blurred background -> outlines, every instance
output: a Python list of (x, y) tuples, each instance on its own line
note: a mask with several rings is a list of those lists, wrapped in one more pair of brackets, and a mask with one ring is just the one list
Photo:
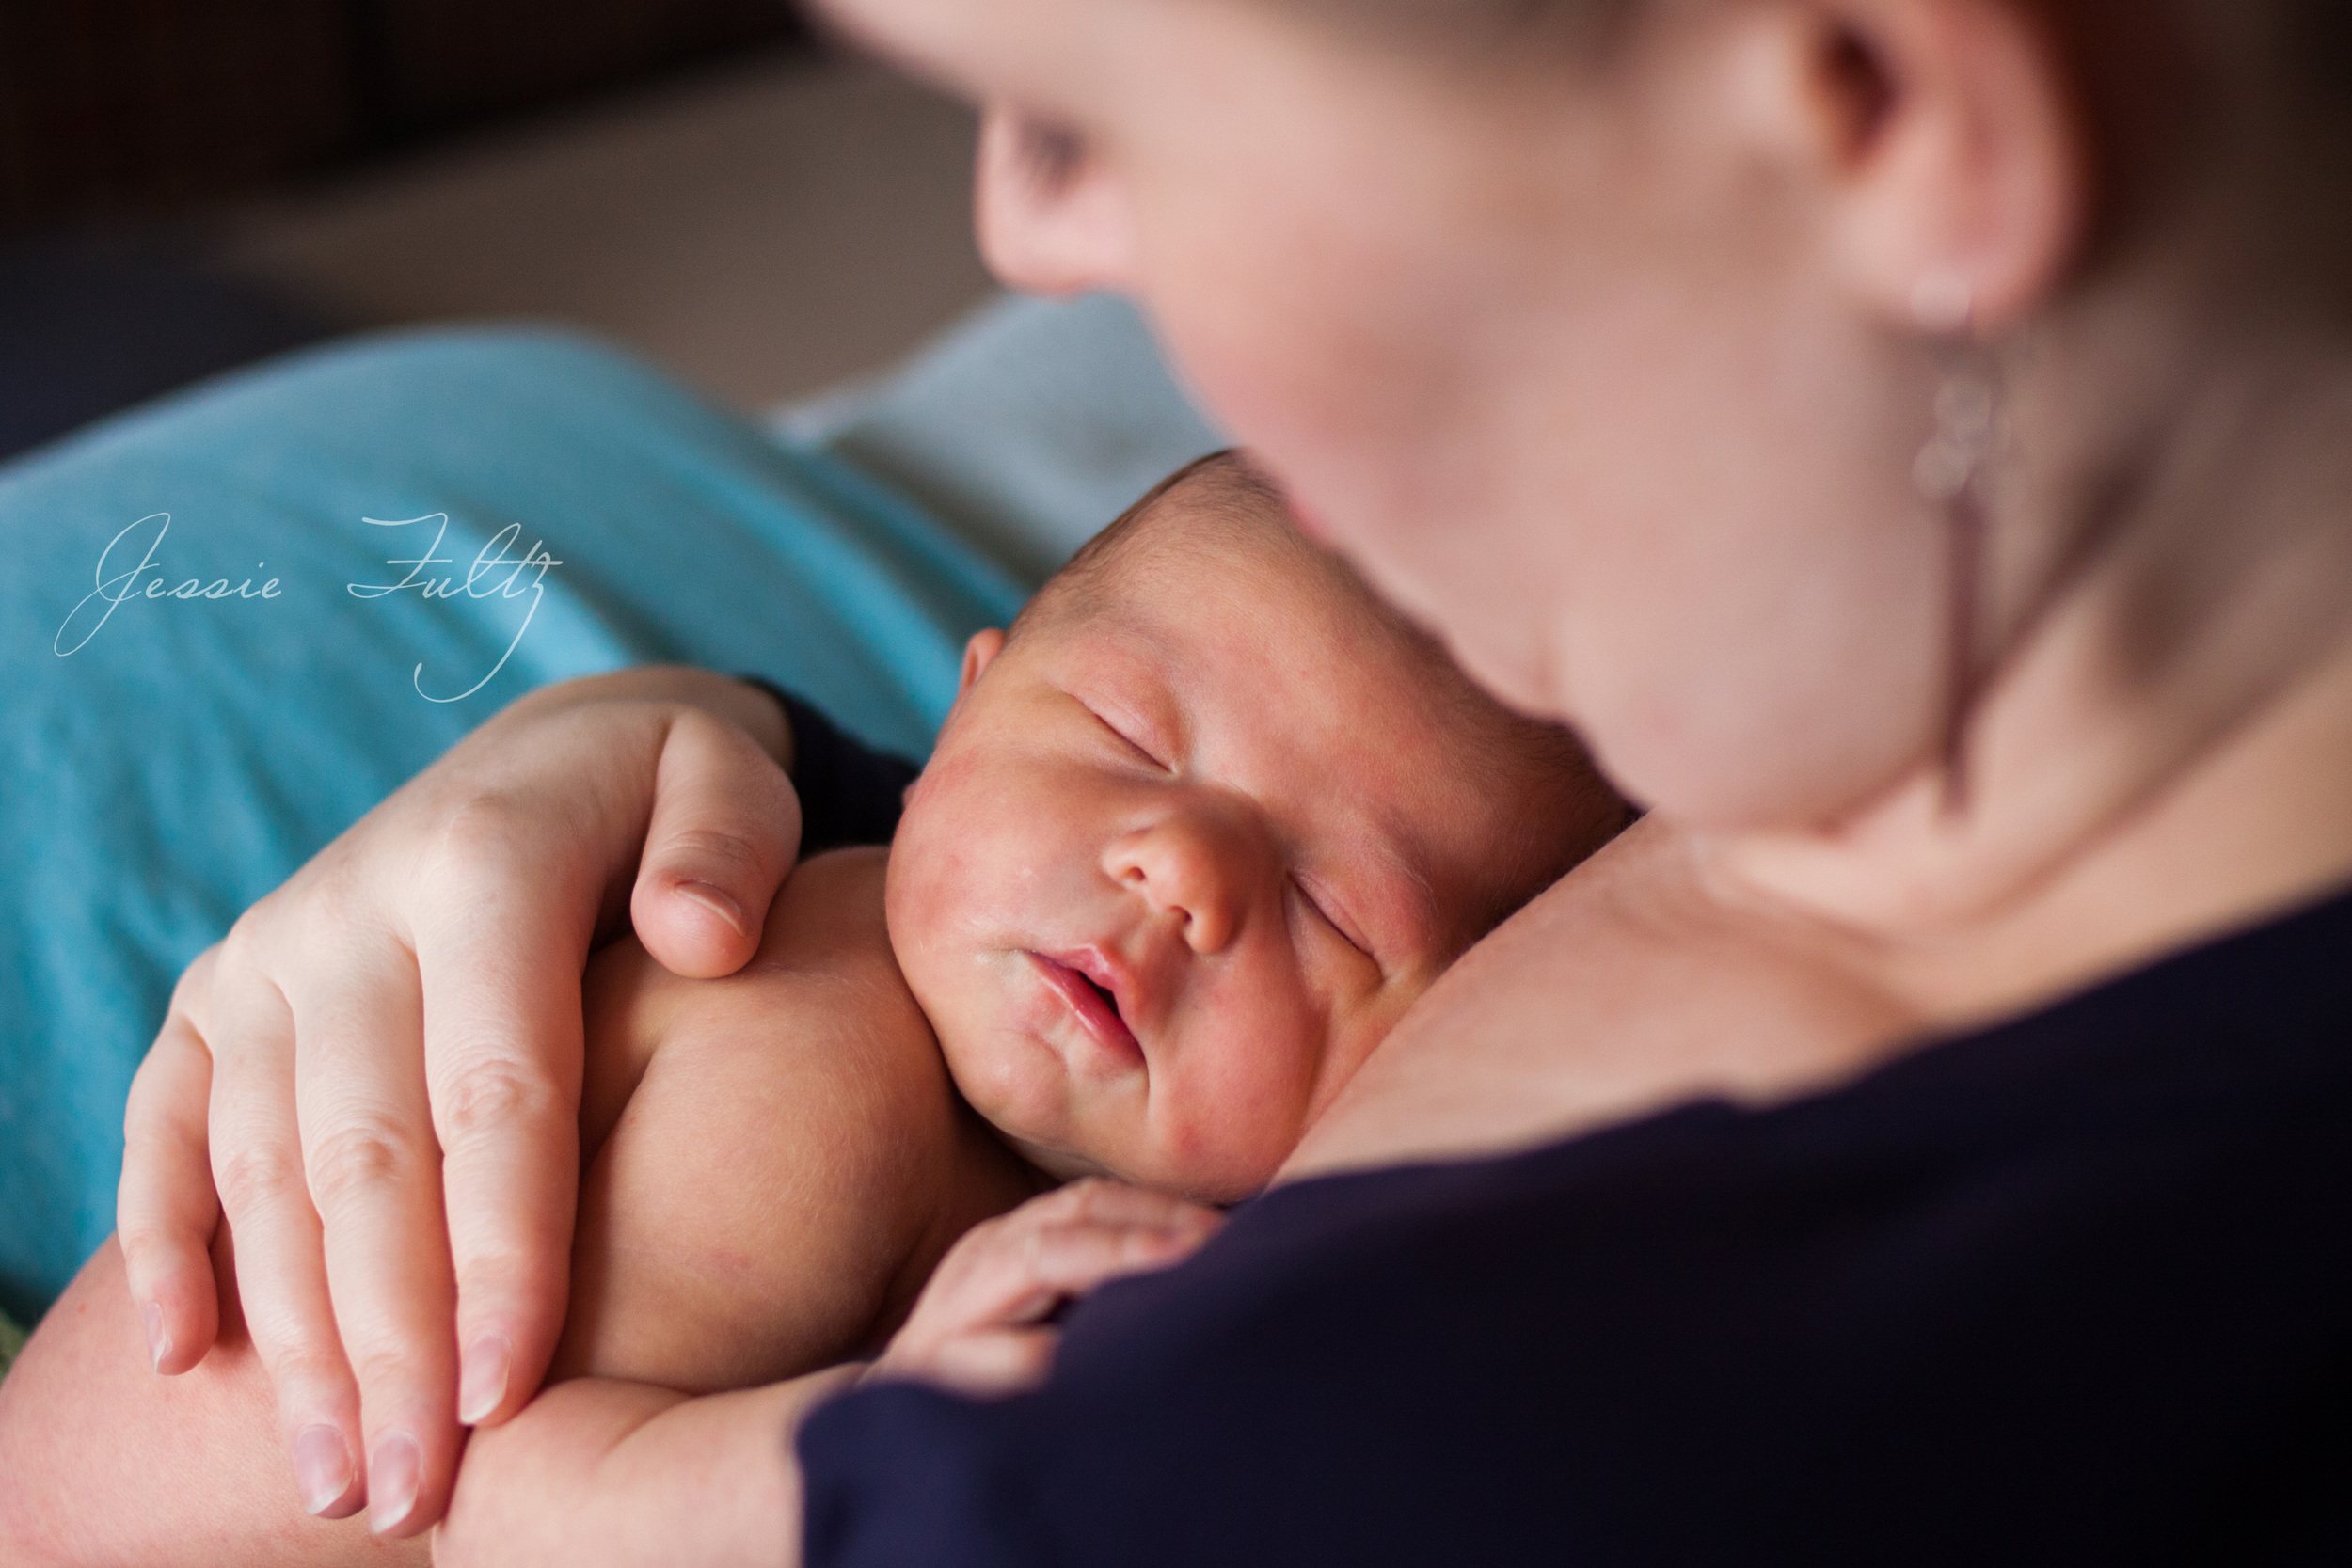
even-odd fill
[(717, 400), (754, 411), (884, 367), (992, 293), (969, 235), (973, 117), (960, 106), (850, 56), (803, 22), (787, 0), (0, 0), (0, 457), (204, 375), (343, 330), (414, 321), (528, 315), (573, 321), (618, 339)]

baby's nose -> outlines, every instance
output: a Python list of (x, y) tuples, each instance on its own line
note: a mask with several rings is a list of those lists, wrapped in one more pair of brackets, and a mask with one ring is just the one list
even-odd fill
[(1171, 813), (1149, 826), (1120, 836), (1105, 854), (1104, 872), (1115, 881), (1137, 894), (1155, 915), (1164, 914), (1175, 921), (1188, 948), (1203, 956), (1223, 951), (1239, 936), (1247, 922), (1251, 889), (1262, 878), (1266, 856), (1247, 823), (1237, 814), (1211, 809)]

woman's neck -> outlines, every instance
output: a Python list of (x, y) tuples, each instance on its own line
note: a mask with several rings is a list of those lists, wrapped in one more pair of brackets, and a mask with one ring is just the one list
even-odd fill
[[(2084, 519), (2010, 588), (2002, 659), (1967, 724), (1957, 811), (1941, 763), (1851, 818), (1820, 832), (1724, 834), (1706, 841), (1708, 871), (1728, 900), (1804, 911), (1837, 933), (1856, 970), (1937, 1023), (1963, 1024), (2014, 1011), (2352, 883), (2352, 815), (2343, 798), (2352, 768), (2352, 356), (2325, 355), (2276, 339), (2210, 358), (2179, 383), (2195, 388), (2169, 407), (2144, 406), (2067, 451), (2062, 435), (2044, 442), (2061, 455), (1999, 494), (2002, 517), (2069, 515)], [(2094, 520), (2087, 496), (2136, 496)], [(2020, 420), (2036, 412), (2030, 385)]]

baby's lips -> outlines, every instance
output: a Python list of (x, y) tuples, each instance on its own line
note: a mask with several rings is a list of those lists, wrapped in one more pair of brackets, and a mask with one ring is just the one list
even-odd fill
[(1048, 956), (1052, 960), (1073, 972), (1109, 995), (1109, 1006), (1131, 1036), (1136, 1035), (1144, 999), (1138, 976), (1101, 944), (1089, 944)]
[(1122, 1055), (1142, 1056), (1140, 1044), (1111, 999), (1107, 1001), (1088, 974), (1066, 956), (1031, 953), (1043, 979), (1072, 1010), (1086, 1030), (1104, 1050)]

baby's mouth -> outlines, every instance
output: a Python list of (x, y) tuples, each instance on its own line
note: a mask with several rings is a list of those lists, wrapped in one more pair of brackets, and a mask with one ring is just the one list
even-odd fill
[(1064, 999), (1089, 1034), (1108, 1051), (1141, 1059), (1141, 1046), (1121, 1013), (1117, 993), (1069, 961), (1030, 951), (1027, 955), (1044, 980)]

